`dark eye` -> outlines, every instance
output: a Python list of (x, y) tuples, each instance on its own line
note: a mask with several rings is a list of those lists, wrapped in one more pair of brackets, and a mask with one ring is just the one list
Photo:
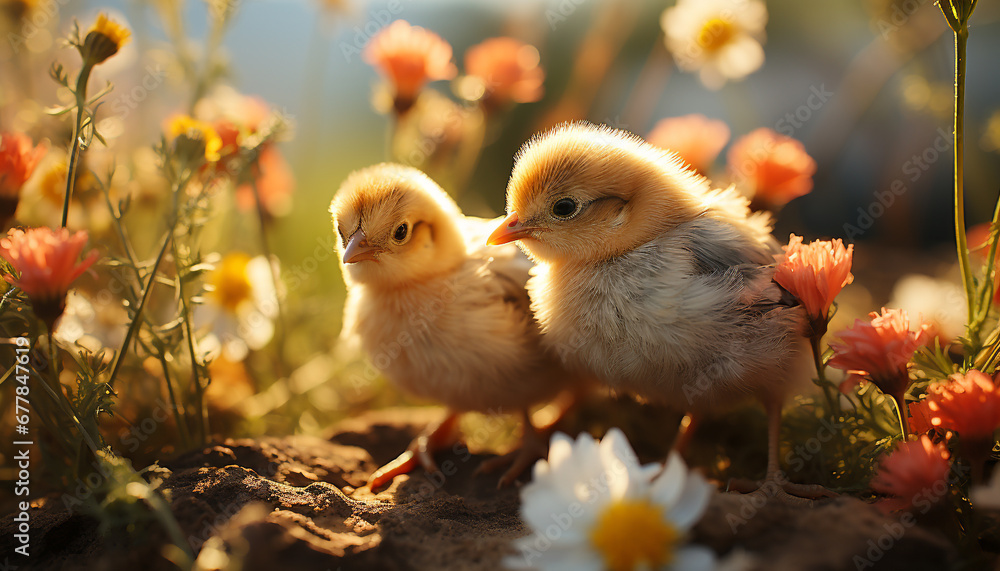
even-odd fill
[(557, 217), (562, 218), (566, 218), (571, 216), (576, 213), (578, 207), (576, 201), (570, 198), (561, 198), (554, 203), (552, 207), (552, 214)]
[(409, 229), (408, 225), (405, 223), (397, 227), (393, 235), (394, 240), (398, 242), (404, 241), (407, 237)]

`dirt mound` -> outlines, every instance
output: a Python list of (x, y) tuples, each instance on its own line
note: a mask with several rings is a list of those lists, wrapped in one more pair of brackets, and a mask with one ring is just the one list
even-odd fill
[[(470, 453), (460, 445), (439, 457), (442, 474), (420, 472), (396, 479), (391, 486), (375, 495), (362, 485), (376, 467), (394, 458), (427, 423), (442, 416), (441, 410), (401, 409), (374, 412), (341, 424), (329, 440), (300, 436), (256, 439), (230, 439), (162, 463), (171, 473), (163, 485), (186, 540), (209, 569), (233, 562), (248, 570), (451, 569), (497, 570), (504, 555), (514, 554), (509, 542), (527, 532), (518, 517), (518, 489), (495, 490), (496, 476), (472, 474), (484, 456)], [(843, 497), (811, 508), (723, 493), (715, 497), (704, 520), (695, 528), (694, 538), (724, 555), (741, 548), (753, 568), (773, 570), (826, 569), (884, 569), (935, 570), (946, 568), (953, 555), (948, 546), (920, 527), (907, 528), (859, 499)], [(93, 517), (68, 511), (59, 498), (48, 498), (32, 510), (31, 561), (13, 554), (13, 514), (0, 521), (2, 552), (9, 553), (10, 569), (173, 569), (162, 550), (167, 535), (157, 529), (143, 536), (101, 535)]]

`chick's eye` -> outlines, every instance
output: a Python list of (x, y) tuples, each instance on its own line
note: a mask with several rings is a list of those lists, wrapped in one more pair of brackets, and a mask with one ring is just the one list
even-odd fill
[(407, 238), (409, 228), (408, 225), (405, 223), (397, 227), (393, 235), (394, 241), (401, 242)]
[(557, 217), (566, 218), (571, 216), (576, 213), (578, 206), (575, 200), (568, 198), (561, 198), (554, 203), (552, 207), (552, 214)]

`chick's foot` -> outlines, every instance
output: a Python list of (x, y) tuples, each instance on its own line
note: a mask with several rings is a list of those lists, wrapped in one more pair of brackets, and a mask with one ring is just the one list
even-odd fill
[(432, 473), (439, 471), (437, 464), (433, 457), (435, 452), (448, 448), (456, 442), (458, 437), (458, 421), (461, 415), (454, 413), (450, 413), (446, 418), (415, 439), (405, 452), (392, 461), (375, 471), (368, 480), (368, 487), (374, 492), (391, 482), (396, 476), (409, 473), (419, 466)]

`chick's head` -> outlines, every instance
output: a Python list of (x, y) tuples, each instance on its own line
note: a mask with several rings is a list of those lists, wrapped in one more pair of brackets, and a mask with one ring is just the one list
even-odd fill
[(606, 259), (626, 252), (648, 241), (671, 227), (698, 215), (701, 196), (707, 191), (707, 180), (687, 170), (677, 155), (648, 144), (638, 137), (624, 131), (579, 122), (561, 125), (534, 138), (523, 146), (517, 157), (507, 189), (508, 217), (490, 238), (491, 245), (517, 240), (536, 261), (586, 261)]
[(333, 216), (334, 230), (339, 235), (338, 249), (347, 281), (385, 288), (397, 288), (443, 274), (455, 268), (466, 257), (466, 247), (457, 222), (463, 216), (456, 204), (434, 181), (416, 168), (384, 163), (363, 169), (350, 174), (333, 199), (330, 210)]

